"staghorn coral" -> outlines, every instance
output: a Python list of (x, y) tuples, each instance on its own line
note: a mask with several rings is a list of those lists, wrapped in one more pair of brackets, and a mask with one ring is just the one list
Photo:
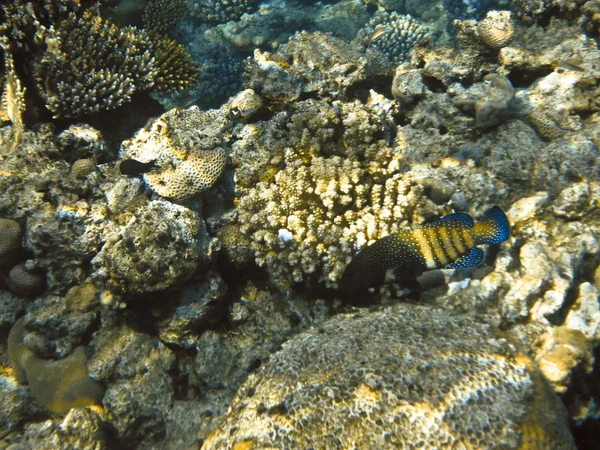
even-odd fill
[(410, 15), (401, 15), (394, 11), (393, 13), (379, 12), (365, 25), (364, 32), (368, 37), (370, 45), (381, 51), (391, 61), (396, 64), (407, 59), (412, 48), (416, 43), (427, 35), (426, 29), (421, 25)]
[(148, 90), (154, 85), (157, 70), (153, 60), (152, 45), (146, 33), (133, 27), (120, 28), (89, 10), (79, 17), (73, 13), (56, 28), (50, 27), (45, 34), (46, 51), (40, 62), (34, 68), (40, 92), (46, 103), (47, 108), (57, 117), (75, 117), (115, 108), (129, 101), (135, 92)]
[(179, 200), (185, 200), (193, 197), (211, 187), (223, 173), (226, 161), (226, 155), (223, 140), (232, 125), (229, 119), (220, 111), (201, 112), (197, 110), (185, 110), (173, 109), (157, 119), (152, 121), (131, 139), (123, 142), (120, 155), (121, 159), (132, 158), (141, 162), (155, 161), (156, 169), (144, 174), (144, 179), (150, 188), (162, 196)]
[(474, 448), (492, 448), (500, 442), (507, 449), (539, 448), (560, 450), (575, 449), (564, 409), (530, 359), (490, 326), (477, 317), (452, 314), (445, 310), (412, 305), (398, 305), (381, 311), (338, 315), (323, 324), (291, 339), (242, 385), (228, 415), (206, 440), (203, 449), (210, 450), (240, 448), (409, 448), (413, 446), (429, 449)]
[(149, 0), (144, 10), (143, 17), (144, 29), (153, 30), (160, 33), (165, 33), (171, 29), (179, 20), (185, 12), (185, 4), (184, 0)]

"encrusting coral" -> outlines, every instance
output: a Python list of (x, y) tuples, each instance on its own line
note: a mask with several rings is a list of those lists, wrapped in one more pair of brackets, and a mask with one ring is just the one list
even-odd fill
[(164, 197), (180, 200), (190, 199), (209, 188), (219, 179), (225, 167), (226, 158), (224, 139), (232, 124), (223, 113), (213, 111), (206, 113), (195, 110), (188, 111), (173, 109), (161, 117), (151, 122), (131, 139), (123, 142), (120, 157), (124, 159), (132, 158), (143, 163), (154, 162), (156, 168), (144, 174), (144, 180), (152, 190)]
[(62, 359), (56, 360), (42, 358), (29, 349), (24, 342), (28, 335), (22, 318), (12, 328), (8, 338), (8, 351), (14, 375), (18, 382), (22, 384), (29, 384), (37, 401), (53, 413), (64, 414), (74, 407), (100, 404), (104, 393), (102, 386), (89, 377), (86, 366), (86, 360), (84, 347), (77, 347), (72, 354)]

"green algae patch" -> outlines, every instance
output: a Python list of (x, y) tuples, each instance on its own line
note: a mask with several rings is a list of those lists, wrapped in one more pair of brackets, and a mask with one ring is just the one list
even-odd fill
[(8, 352), (14, 375), (17, 381), (22, 384), (29, 384), (36, 400), (43, 406), (53, 413), (60, 414), (65, 414), (72, 408), (100, 404), (104, 395), (104, 390), (101, 385), (89, 377), (86, 364), (85, 350), (83, 346), (79, 346), (68, 356), (59, 360), (53, 360), (41, 358), (35, 354), (23, 344), (23, 340), (27, 333), (22, 318), (15, 323), (9, 334), (8, 341)]

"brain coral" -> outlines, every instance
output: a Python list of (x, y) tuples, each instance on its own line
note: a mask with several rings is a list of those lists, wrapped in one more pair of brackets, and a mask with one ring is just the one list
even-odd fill
[(173, 109), (151, 122), (130, 140), (123, 142), (120, 155), (122, 159), (132, 158), (141, 162), (155, 162), (156, 168), (143, 176), (148, 186), (161, 196), (181, 200), (189, 199), (212, 186), (222, 174), (226, 163), (226, 153), (222, 139), (232, 125), (222, 111), (201, 112), (197, 110), (184, 110)]
[(379, 311), (336, 316), (321, 326), (292, 338), (242, 385), (226, 419), (206, 440), (203, 449), (273, 449), (412, 448), (435, 449), (474, 448), (539, 449), (575, 449), (563, 408), (529, 358), (519, 351), (491, 327), (471, 316), (451, 315), (446, 310), (410, 305), (399, 305)]

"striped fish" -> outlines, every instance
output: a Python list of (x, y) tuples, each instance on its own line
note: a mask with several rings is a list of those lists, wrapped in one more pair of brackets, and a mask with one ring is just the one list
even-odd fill
[(342, 291), (357, 291), (390, 283), (399, 283), (413, 280), (425, 270), (473, 267), (481, 265), (485, 253), (476, 245), (487, 244), (498, 244), (508, 239), (510, 235), (510, 226), (504, 211), (495, 205), (476, 223), (470, 215), (463, 213), (456, 213), (441, 218), (432, 223), (399, 232), (380, 239), (364, 249), (352, 260), (343, 273), (339, 286)]

